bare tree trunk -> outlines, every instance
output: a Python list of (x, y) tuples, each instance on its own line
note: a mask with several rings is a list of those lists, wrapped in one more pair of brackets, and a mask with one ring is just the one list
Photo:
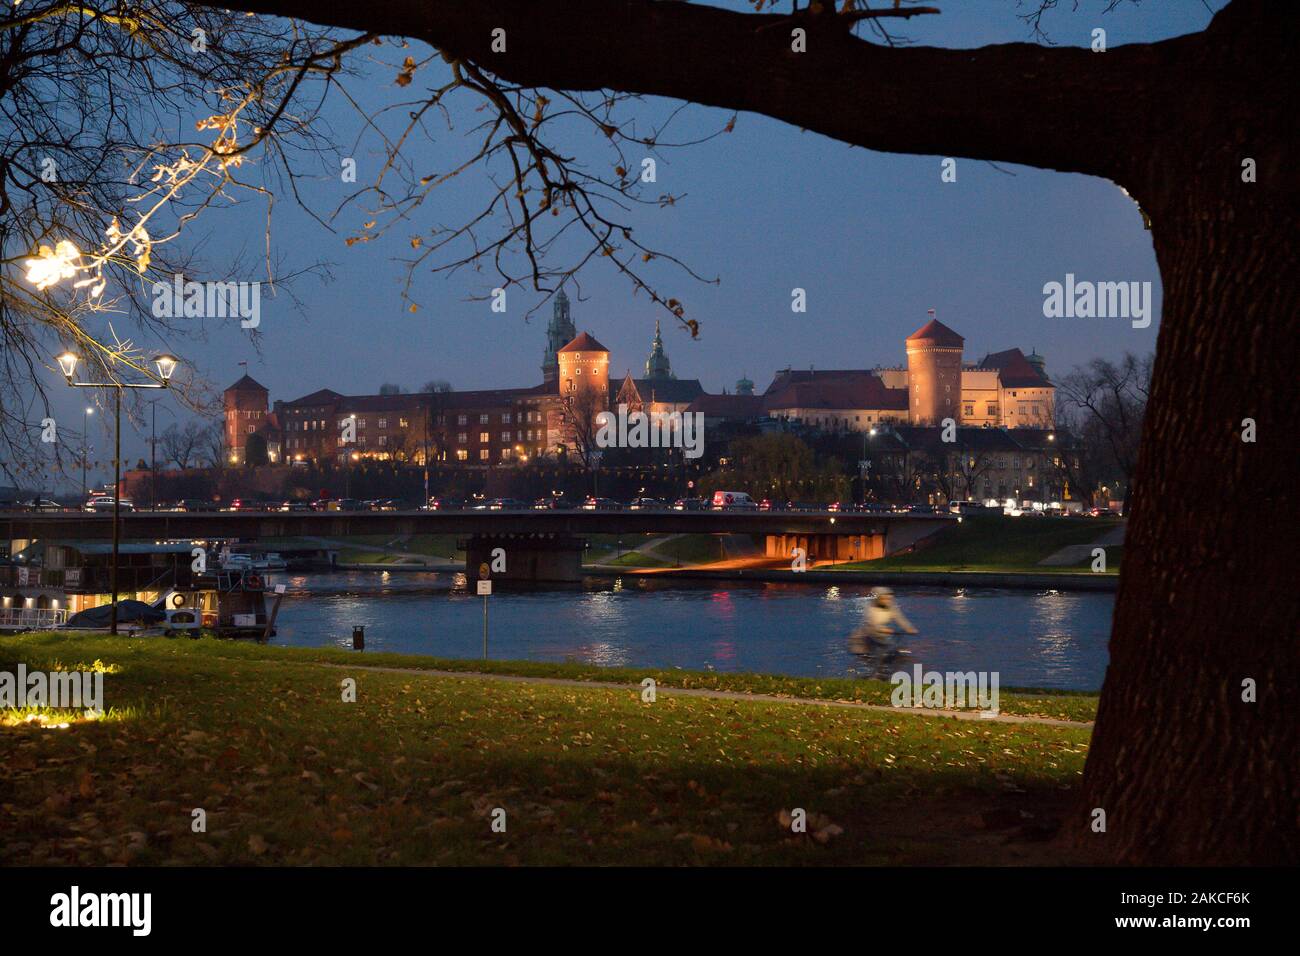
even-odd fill
[[(1110, 649), (1110, 662), (1088, 759), (1074, 840), (1104, 848), (1105, 858), (1134, 863), (1279, 863), (1300, 861), (1300, 683), (1300, 617), (1297, 613), (1295, 459), (1297, 275), (1300, 271), (1294, 230), (1282, 214), (1238, 197), (1253, 186), (1239, 182), (1222, 193), (1190, 197), (1155, 218), (1156, 247), (1166, 292), (1152, 398), (1144, 428)], [(1106, 811), (1106, 833), (1092, 831), (1093, 808)], [(1253, 419), (1258, 430), (1255, 443), (1243, 441), (1243, 419)], [(1253, 682), (1255, 702), (1244, 700)]]

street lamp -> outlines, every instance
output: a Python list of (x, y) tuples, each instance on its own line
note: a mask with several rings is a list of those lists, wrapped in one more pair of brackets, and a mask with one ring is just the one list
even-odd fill
[(94, 409), (88, 405), (84, 410), (83, 417), (82, 479), (81, 484), (81, 508), (85, 507), (87, 492), (86, 471), (87, 467), (88, 445), (88, 417), (94, 414)]
[(112, 554), (112, 562), (110, 570), (111, 601), (109, 634), (117, 635), (118, 589), (118, 571), (120, 536), (120, 515), (121, 481), (120, 474), (121, 452), (121, 397), (124, 389), (165, 389), (170, 387), (170, 380), (178, 364), (178, 359), (168, 354), (159, 355), (154, 360), (158, 379), (156, 383), (128, 383), (119, 381), (99, 382), (79, 382), (74, 379), (80, 357), (70, 351), (66, 351), (57, 357), (57, 361), (68, 385), (75, 388), (114, 388), (115, 401), (114, 492)]

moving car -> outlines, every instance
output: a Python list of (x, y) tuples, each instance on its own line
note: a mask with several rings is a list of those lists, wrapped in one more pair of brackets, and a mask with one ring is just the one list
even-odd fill
[(593, 511), (602, 510), (622, 510), (622, 505), (613, 499), (589, 496), (582, 506), (583, 510)]
[(712, 503), (712, 510), (758, 510), (758, 506), (747, 493), (736, 491), (725, 491), (719, 490), (714, 493)]
[(630, 510), (664, 510), (668, 507), (663, 500), (655, 498), (650, 498), (641, 497), (632, 500), (629, 506)]
[(331, 500), (327, 506), (327, 511), (358, 511), (365, 510), (362, 502), (356, 499), (347, 498)]
[(672, 505), (673, 510), (682, 511), (700, 511), (707, 510), (707, 506), (704, 499), (696, 498), (679, 498)]
[(533, 510), (572, 510), (577, 506), (571, 501), (567, 501), (561, 496), (559, 497), (546, 497), (537, 499), (533, 506)]
[(464, 499), (451, 497), (440, 496), (430, 497), (427, 506), (427, 510), (441, 511), (463, 510), (466, 505)]
[[(97, 514), (112, 513), (114, 509), (114, 498), (107, 496), (102, 496), (96, 498), (88, 504), (88, 510), (92, 511)], [(134, 511), (134, 507), (132, 501), (124, 498), (120, 502), (118, 510), (122, 512)]]

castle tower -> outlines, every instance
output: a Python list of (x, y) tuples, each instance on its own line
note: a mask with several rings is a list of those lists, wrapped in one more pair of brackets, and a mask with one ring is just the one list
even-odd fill
[(958, 419), (961, 395), (961, 367), (964, 338), (937, 320), (933, 319), (906, 339), (908, 373), (909, 421), (914, 424), (938, 425), (946, 418)]
[(650, 355), (645, 364), (645, 378), (652, 380), (666, 380), (675, 378), (671, 370), (670, 362), (664, 350), (661, 334), (659, 321), (656, 319), (656, 327)]
[(247, 438), (265, 423), (268, 407), (268, 390), (245, 373), (242, 378), (225, 390), (223, 396), (225, 454), (227, 461), (233, 464), (244, 464), (246, 460), (245, 449)]
[(570, 312), (570, 302), (562, 287), (556, 295), (553, 305), (553, 314), (547, 326), (547, 339), (542, 366), (544, 384), (554, 384), (559, 377), (558, 351), (576, 337), (577, 333)]
[(561, 397), (574, 396), (583, 393), (596, 395), (604, 408), (608, 401), (609, 387), (609, 351), (589, 333), (584, 331), (558, 350), (558, 390)]
[(754, 382), (747, 377), (744, 373), (741, 378), (736, 383), (734, 392), (738, 395), (753, 396), (755, 387)]

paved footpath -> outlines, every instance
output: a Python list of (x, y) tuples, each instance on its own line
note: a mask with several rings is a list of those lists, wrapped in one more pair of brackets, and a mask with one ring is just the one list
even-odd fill
[(1105, 548), (1123, 545), (1126, 525), (1121, 524), (1106, 531), (1102, 536), (1087, 544), (1065, 546), (1037, 563), (1041, 566), (1062, 566), (1078, 564), (1092, 557), (1093, 549), (1099, 547)]
[[(928, 708), (899, 708), (887, 705), (861, 702), (705, 689), (672, 687), (659, 684), (656, 688), (656, 695), (690, 697), (724, 700), (840, 708), (872, 711), (894, 715), (953, 718), (963, 720), (994, 723), (1031, 724), (1091, 729), (1092, 722), (1033, 716), (1001, 714), (991, 717), (982, 716), (978, 711)], [(432, 677), (498, 681), (575, 688), (590, 688), (639, 692), (643, 689), (638, 684), (515, 675), (479, 672), (341, 664), (307, 661), (282, 661), (286, 664), (304, 664), (348, 670), (358, 670)]]

